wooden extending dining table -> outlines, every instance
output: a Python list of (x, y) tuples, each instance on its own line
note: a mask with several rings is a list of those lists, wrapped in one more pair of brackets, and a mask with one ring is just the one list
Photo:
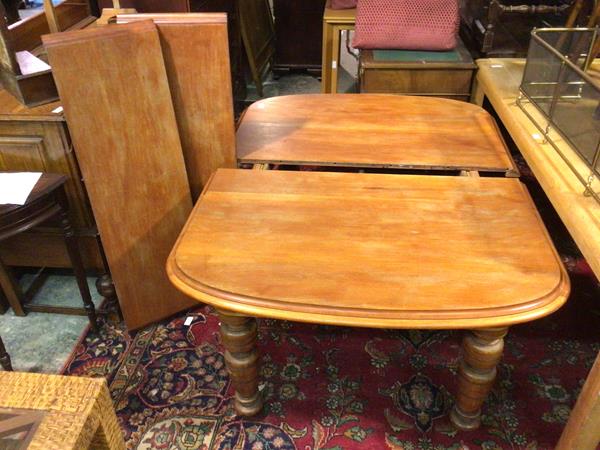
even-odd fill
[(482, 404), (492, 386), (503, 348), (503, 339), (510, 325), (534, 320), (554, 312), (566, 301), (570, 288), (569, 279), (526, 189), (517, 178), (436, 176), (220, 169), (215, 173), (202, 194), (167, 261), (167, 274), (176, 287), (194, 299), (213, 305), (219, 313), (226, 361), (235, 390), (235, 406), (239, 415), (253, 415), (261, 410), (262, 402), (258, 387), (257, 317), (356, 327), (444, 329), (465, 329), (455, 404), (450, 415), (454, 424), (463, 430), (479, 427)]

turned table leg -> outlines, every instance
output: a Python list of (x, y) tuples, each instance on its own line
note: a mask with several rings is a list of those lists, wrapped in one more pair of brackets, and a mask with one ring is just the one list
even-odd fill
[(456, 427), (463, 430), (472, 430), (478, 428), (480, 424), (481, 407), (493, 385), (497, 372), (496, 367), (501, 358), (504, 344), (503, 339), (507, 332), (508, 328), (490, 328), (470, 331), (465, 334), (462, 344), (462, 354), (458, 376), (458, 390), (455, 404), (450, 416), (451, 420)]
[(66, 210), (61, 208), (60, 217), (63, 235), (69, 256), (82, 300), (92, 329), (97, 332), (99, 328), (97, 320), (95, 306), (92, 300), (83, 263), (81, 257), (77, 241)]
[(6, 371), (11, 371), (13, 370), (10, 357), (6, 350), (6, 349), (2, 340), (0, 336), (0, 366)]
[(96, 332), (99, 330), (97, 319), (95, 306), (92, 300), (82, 259), (77, 239), (69, 217), (69, 205), (64, 186), (56, 194), (56, 199), (59, 209), (58, 213), (65, 243), (69, 257), (84, 306), (92, 330)]
[(257, 336), (257, 324), (256, 319), (242, 316), (234, 313), (219, 310), (221, 339), (226, 350), (225, 355), (225, 360), (235, 391), (235, 409), (240, 416), (251, 416), (258, 413), (262, 409), (263, 400), (258, 388), (259, 358), (256, 346)]

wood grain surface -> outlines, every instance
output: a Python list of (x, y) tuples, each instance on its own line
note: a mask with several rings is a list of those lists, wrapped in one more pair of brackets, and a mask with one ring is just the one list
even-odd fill
[[(487, 97), (509, 133), (538, 181), (597, 277), (600, 278), (600, 204), (593, 197), (583, 195), (584, 187), (551, 144), (544, 142), (542, 134), (516, 103), (525, 65), (525, 58), (492, 58), (477, 60), (479, 68), (476, 79), (477, 85), (474, 91), (474, 101), (483, 102), (483, 97)], [(551, 132), (561, 151), (578, 171), (587, 177), (588, 172), (586, 166), (574, 150), (556, 133)], [(594, 184), (596, 191), (600, 191), (599, 179)], [(532, 107), (528, 111), (535, 114)]]
[(517, 179), (281, 171), (252, 171), (221, 169), (215, 175), (197, 204), (169, 258), (167, 267), (171, 281), (180, 289), (198, 300), (245, 315), (342, 325), (380, 327), (467, 328), (504, 326), (537, 318), (553, 312), (563, 304), (569, 292), (569, 280), (526, 189)]
[(78, 160), (106, 253), (127, 327), (135, 329), (188, 307), (192, 302), (169, 284), (164, 268), (166, 257), (191, 209), (191, 199), (158, 33), (151, 20), (117, 27), (106, 27), (44, 36), (44, 42), (58, 87)]
[(117, 23), (127, 23), (135, 21), (152, 19), (157, 26), (160, 38), (187, 171), (193, 199), (198, 197), (211, 174), (219, 167), (235, 167), (235, 133), (227, 32), (227, 17), (225, 13), (158, 13), (156, 14), (134, 14), (117, 16)]
[(600, 442), (600, 351), (597, 356), (594, 364), (587, 378), (575, 405), (572, 410), (568, 421), (556, 447), (557, 450), (569, 450), (573, 449), (582, 450), (596, 450)]
[(64, 121), (63, 113), (54, 113), (52, 112), (61, 106), (60, 102), (56, 102), (34, 107), (27, 107), (20, 102), (6, 90), (0, 89), (0, 121), (42, 121), (46, 122), (55, 121)]
[(480, 107), (446, 99), (374, 94), (310, 94), (276, 97), (256, 102), (248, 108), (237, 131), (237, 154), (240, 162), (257, 163), (269, 162), (276, 163), (429, 169), (466, 169), (506, 173), (516, 177), (517, 171), (492, 117)]

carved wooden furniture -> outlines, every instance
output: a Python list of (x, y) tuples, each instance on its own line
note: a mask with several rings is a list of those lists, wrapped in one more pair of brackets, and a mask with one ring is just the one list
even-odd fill
[(198, 201), (166, 264), (170, 280), (183, 292), (220, 310), (225, 356), (236, 391), (235, 403), (238, 413), (249, 416), (260, 411), (263, 402), (259, 396), (255, 316), (336, 325), (391, 328), (468, 328), (463, 344), (463, 356), (460, 364), (457, 401), (450, 417), (459, 428), (470, 429), (479, 426), (480, 408), (496, 376), (496, 365), (502, 354), (503, 338), (509, 325), (541, 318), (563, 305), (569, 292), (569, 279), (528, 194), (518, 179), (466, 177), (219, 169)]
[[(86, 269), (104, 269), (94, 221), (64, 118), (58, 102), (32, 108), (24, 106), (5, 90), (0, 90), (0, 171), (33, 171), (58, 173), (66, 176), (65, 188), (73, 227)], [(37, 267), (72, 267), (60, 230), (54, 227), (39, 228), (23, 233), (2, 242), (0, 257), (7, 265)]]
[(33, 106), (58, 100), (58, 96), (49, 66), (43, 61), (28, 51), (15, 51), (2, 4), (0, 2), (0, 85), (4, 87), (21, 102), (29, 106)]
[(80, 29), (95, 21), (90, 4), (87, 0), (63, 0), (55, 5), (52, 0), (44, 0), (44, 10), (12, 25), (7, 24), (2, 3), (0, 3), (0, 84), (26, 106), (34, 106), (50, 102), (56, 101), (58, 96), (49, 65), (47, 64), (41, 48), (41, 35), (71, 29)]
[[(229, 66), (226, 15), (222, 13), (172, 13), (168, 14), (145, 14), (119, 15), (116, 23), (127, 23), (135, 21), (152, 19), (157, 26), (161, 42), (184, 158), (193, 199), (197, 198), (211, 175), (218, 167), (235, 167), (235, 136), (231, 78)], [(210, 61), (210, 64), (198, 64), (198, 61)]]
[(559, 441), (556, 447), (557, 450), (569, 450), (573, 449), (582, 450), (596, 450), (600, 442), (600, 353), (599, 353), (582, 389)]
[(344, 30), (354, 30), (356, 13), (356, 9), (337, 10), (329, 8), (329, 0), (325, 7), (323, 15), (323, 31), (322, 54), (322, 70), (321, 93), (337, 93), (338, 69), (340, 57), (340, 33)]
[(248, 108), (237, 131), (237, 154), (239, 163), (266, 164), (293, 164), (373, 168), (435, 170), (471, 170), (493, 172), (510, 176), (519, 175), (492, 117), (480, 107), (446, 99), (388, 95), (360, 94), (317, 94), (276, 97), (256, 102)]
[(13, 371), (10, 357), (6, 350), (5, 346), (0, 336), (0, 366), (6, 371)]
[(158, 33), (153, 21), (147, 21), (48, 35), (44, 40), (77, 154), (78, 163), (83, 175), (127, 327), (135, 329), (188, 307), (192, 302), (169, 284), (164, 268), (165, 260), (192, 206), (188, 182)]
[(28, 373), (0, 372), (0, 407), (4, 416), (12, 415), (17, 417), (0, 422), (0, 433), (4, 436), (10, 433), (11, 426), (18, 429), (23, 420), (16, 420), (21, 412), (21, 419), (27, 419), (23, 414), (27, 409), (29, 414), (42, 415), (27, 448), (29, 450), (82, 450), (90, 448), (96, 449), (125, 450), (125, 445), (106, 382), (103, 378), (68, 377), (64, 376)]
[(394, 93), (412, 95), (422, 95), (451, 98), (458, 100), (469, 101), (472, 81), (475, 72), (476, 66), (469, 53), (459, 39), (458, 46), (454, 50), (447, 52), (435, 52), (380, 50), (361, 50), (359, 61), (359, 81), (361, 93)]
[(238, 3), (239, 13), (240, 27), (245, 50), (251, 75), (256, 87), (258, 96), (263, 97), (263, 90), (262, 77), (268, 67), (271, 63), (275, 50), (275, 33), (269, 0), (245, 0)]
[[(476, 54), (492, 57), (503, 57), (526, 56), (531, 31), (535, 27), (564, 26), (570, 7), (577, 2), (573, 0), (547, 0), (543, 1), (517, 0), (469, 0), (460, 2), (461, 8), (461, 33), (468, 41), (469, 46)], [(595, 2), (585, 2), (591, 4)]]
[(273, 6), (275, 33), (275, 51), (273, 71), (278, 73), (296, 70), (306, 70), (316, 75), (320, 75), (321, 71), (322, 57), (322, 18), (325, 4), (325, 0), (273, 0)]
[(29, 311), (57, 312), (62, 313), (68, 312), (72, 313), (81, 312), (88, 316), (92, 329), (97, 330), (96, 312), (91, 297), (81, 257), (71, 222), (69, 218), (68, 203), (64, 186), (67, 179), (64, 175), (44, 173), (40, 178), (27, 199), (24, 205), (0, 205), (0, 242), (40, 225), (53, 220), (57, 220), (60, 226), (85, 309), (60, 307), (52, 307), (45, 304), (42, 311), (34, 305), (23, 304), (23, 296), (18, 284), (13, 278), (10, 272), (0, 258), (0, 286), (13, 310), (16, 316), (24, 316)]

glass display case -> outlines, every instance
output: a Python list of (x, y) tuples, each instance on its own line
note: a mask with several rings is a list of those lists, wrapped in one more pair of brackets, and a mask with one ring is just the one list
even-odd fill
[[(597, 36), (598, 30), (594, 28), (549, 28), (533, 30), (525, 68), (517, 103), (539, 129), (544, 139), (553, 146), (584, 185), (583, 194), (591, 196), (600, 201), (600, 108), (600, 85), (594, 69), (594, 57), (598, 50)], [(566, 143), (576, 154), (576, 159), (564, 153)]]

